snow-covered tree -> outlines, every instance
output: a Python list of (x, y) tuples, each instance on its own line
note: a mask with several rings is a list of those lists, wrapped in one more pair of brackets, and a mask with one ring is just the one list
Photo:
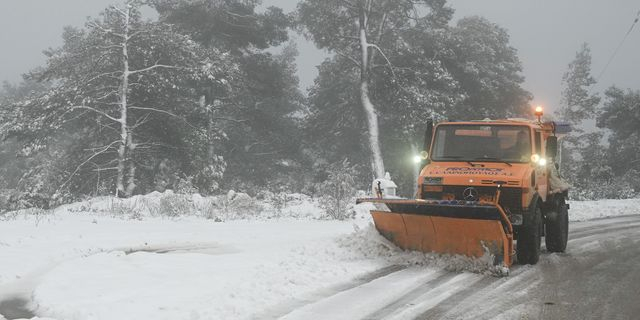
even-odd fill
[(517, 50), (510, 45), (509, 36), (506, 30), (482, 17), (473, 16), (460, 19), (451, 31), (451, 38), (452, 44), (448, 46), (454, 53), (454, 58), (445, 63), (455, 79), (460, 82), (460, 86), (465, 94), (465, 100), (452, 111), (448, 112), (448, 118), (465, 120), (472, 119), (518, 117), (528, 114), (531, 94), (522, 88), (524, 80), (521, 63), (517, 54)]
[(138, 133), (146, 132), (157, 116), (183, 123), (183, 117), (178, 115), (187, 104), (180, 104), (186, 95), (194, 101), (199, 99), (186, 84), (202, 78), (212, 77), (199, 45), (187, 36), (177, 33), (174, 27), (168, 24), (143, 20), (138, 9), (141, 3), (133, 0), (126, 2), (124, 7), (111, 6), (102, 13), (100, 18), (88, 21), (84, 29), (66, 28), (63, 36), (64, 44), (61, 48), (46, 51), (47, 65), (30, 73), (29, 79), (52, 81), (53, 85), (45, 94), (20, 103), (19, 115), (5, 133), (22, 138), (29, 153), (42, 151), (59, 142), (62, 135), (71, 143), (65, 148), (55, 148), (56, 153), (64, 153), (68, 161), (61, 174), (64, 178), (59, 188), (87, 189), (86, 182), (113, 184), (116, 196), (130, 196), (136, 188), (137, 170), (140, 159), (158, 144), (152, 138)]
[(575, 127), (574, 130), (581, 131), (579, 127), (583, 120), (593, 117), (600, 102), (600, 99), (597, 94), (591, 94), (590, 89), (596, 82), (591, 73), (591, 50), (587, 43), (583, 43), (580, 49), (577, 53), (573, 61), (569, 64), (567, 72), (564, 75), (562, 81), (563, 86), (562, 95), (561, 108), (559, 112), (561, 119), (569, 122)]
[[(596, 82), (591, 73), (591, 53), (588, 44), (584, 43), (576, 54), (575, 58), (568, 66), (568, 70), (564, 75), (562, 81), (563, 87), (561, 104), (558, 113), (561, 119), (572, 124), (573, 129), (573, 133), (563, 140), (561, 146), (561, 172), (577, 189), (582, 185), (579, 181), (583, 180), (578, 169), (583, 161), (591, 161), (580, 155), (589, 149), (590, 144), (586, 141), (591, 141), (593, 137), (586, 136), (582, 128), (582, 124), (584, 120), (595, 117), (597, 107), (600, 102), (600, 98), (595, 94), (590, 93), (590, 89)], [(586, 172), (582, 169), (582, 173)]]
[[(397, 45), (402, 45), (402, 39), (397, 32), (412, 25), (412, 19), (418, 19), (417, 13), (419, 9), (428, 10), (434, 21), (441, 17), (446, 22), (453, 11), (443, 6), (445, 1), (425, 1), (424, 7), (413, 1), (367, 0), (304, 0), (298, 6), (299, 21), (304, 27), (306, 35), (315, 42), (318, 47), (327, 49), (351, 63), (343, 72), (358, 74), (358, 80), (350, 86), (357, 85), (359, 98), (366, 124), (372, 171), (374, 177), (384, 177), (385, 171), (381, 148), (378, 110), (371, 96), (372, 72), (378, 66), (387, 67), (392, 75), (394, 67), (390, 59)], [(393, 81), (390, 76), (387, 81)]]
[[(614, 174), (618, 177), (629, 176), (636, 176), (640, 169), (640, 91), (636, 90), (623, 90), (616, 87), (612, 87), (605, 91), (605, 100), (602, 111), (598, 117), (598, 127), (609, 129), (611, 134), (609, 137), (609, 148), (608, 161), (613, 170)], [(640, 181), (635, 181), (634, 185), (636, 192), (640, 192)]]
[[(192, 35), (193, 39), (207, 48), (216, 48), (230, 53), (229, 57), (238, 67), (240, 71), (230, 93), (228, 87), (209, 87), (204, 94), (205, 105), (215, 105), (215, 127), (223, 131), (225, 135), (224, 147), (217, 149), (216, 154), (225, 158), (227, 163), (225, 181), (228, 187), (251, 191), (257, 189), (249, 185), (272, 187), (280, 183), (297, 184), (302, 180), (291, 177), (299, 175), (304, 157), (300, 154), (301, 140), (299, 119), (304, 109), (304, 98), (298, 88), (295, 65), (296, 50), (291, 44), (287, 45), (288, 31), (292, 21), (280, 8), (270, 7), (260, 11), (258, 7), (261, 1), (251, 0), (211, 1), (204, 0), (153, 0), (153, 5), (159, 12), (162, 21), (174, 24), (184, 33)], [(274, 46), (280, 46), (281, 53), (275, 54)]]
[[(378, 139), (385, 154), (384, 161), (408, 196), (413, 191), (415, 167), (410, 157), (421, 149), (427, 120), (483, 118), (490, 116), (500, 117), (520, 115), (530, 99), (530, 94), (522, 89), (521, 66), (515, 50), (509, 46), (507, 32), (482, 18), (465, 18), (455, 27), (448, 26), (453, 11), (441, 1), (433, 1), (409, 3), (400, 0), (380, 9), (385, 1), (372, 1), (372, 41), (376, 47), (369, 47), (370, 65), (366, 73), (370, 99), (374, 104), (381, 134)], [(309, 24), (306, 19), (312, 20), (308, 31), (316, 43), (333, 51), (335, 55), (321, 65), (319, 75), (309, 95), (311, 112), (308, 122), (309, 141), (322, 147), (322, 155), (328, 163), (339, 161), (347, 156), (351, 163), (366, 166), (372, 163), (367, 112), (363, 107), (361, 92), (360, 44), (352, 33), (357, 31), (356, 14), (352, 14), (352, 25), (349, 19), (332, 17), (332, 11), (346, 4), (342, 1), (332, 7), (329, 3), (320, 4), (312, 2), (301, 2), (299, 19), (303, 25)], [(371, 179), (360, 176), (357, 181), (362, 185)], [(382, 29), (376, 27), (384, 15), (386, 20)], [(346, 16), (349, 11), (345, 8), (341, 14)]]

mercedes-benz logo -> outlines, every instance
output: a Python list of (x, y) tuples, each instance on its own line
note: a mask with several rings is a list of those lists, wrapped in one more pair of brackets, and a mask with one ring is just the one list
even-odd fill
[(473, 187), (467, 187), (463, 192), (463, 194), (464, 200), (469, 201), (474, 201), (478, 200), (478, 191)]

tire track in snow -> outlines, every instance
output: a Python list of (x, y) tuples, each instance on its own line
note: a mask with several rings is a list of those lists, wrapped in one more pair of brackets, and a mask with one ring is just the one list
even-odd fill
[(399, 300), (409, 292), (452, 273), (441, 270), (418, 268), (413, 267), (401, 270), (345, 291), (343, 291), (295, 310), (280, 319), (301, 319), (308, 320), (315, 319), (350, 320), (361, 319), (394, 302)]
[(596, 226), (581, 230), (574, 231), (570, 230), (569, 233), (569, 241), (583, 238), (594, 235), (598, 235), (606, 233), (610, 233), (613, 231), (629, 229), (640, 228), (640, 217), (632, 221), (620, 221), (616, 223), (607, 224), (600, 226)]
[(436, 278), (429, 280), (420, 286), (404, 294), (396, 300), (386, 305), (380, 309), (363, 318), (369, 320), (378, 319), (382, 319), (393, 314), (396, 311), (404, 307), (410, 306), (417, 298), (449, 281), (457, 275), (454, 273), (443, 273)]
[(315, 292), (297, 300), (280, 305), (274, 307), (253, 317), (255, 319), (278, 319), (294, 311), (344, 291), (352, 289), (375, 280), (403, 270), (407, 268), (407, 266), (397, 265), (391, 265), (366, 274), (352, 281)]
[(496, 282), (496, 279), (492, 277), (485, 277), (454, 295), (448, 297), (433, 308), (424, 312), (416, 318), (419, 319), (432, 320), (443, 319), (447, 312), (456, 308), (460, 305), (461, 301), (466, 300), (473, 295), (477, 294), (483, 290)]
[(465, 319), (492, 319), (500, 316), (506, 311), (511, 310), (515, 307), (526, 302), (529, 299), (527, 293), (539, 283), (538, 276), (535, 268), (531, 266), (513, 266), (511, 276), (503, 278), (497, 278), (490, 276), (486, 276), (469, 287), (447, 298), (433, 308), (413, 318), (416, 319), (454, 319), (458, 320)]
[(487, 276), (469, 273), (453, 274), (448, 274), (435, 281), (428, 283), (399, 299), (398, 301), (378, 312), (372, 317), (367, 317), (364, 319), (385, 319), (389, 320), (410, 319), (414, 319), (419, 317), (424, 313), (436, 306), (451, 296), (456, 295), (468, 285), (473, 285)]
[(570, 233), (580, 233), (584, 231), (601, 229), (601, 228), (615, 225), (619, 225), (626, 222), (640, 222), (640, 215), (625, 215), (627, 216), (611, 217), (607, 217), (584, 221), (570, 221)]

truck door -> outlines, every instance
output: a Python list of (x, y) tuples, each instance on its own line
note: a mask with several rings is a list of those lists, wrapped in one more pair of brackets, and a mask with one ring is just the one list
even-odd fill
[[(547, 167), (535, 164), (535, 170), (537, 189), (538, 193), (543, 201), (546, 201), (547, 191), (548, 191), (547, 178)], [(534, 133), (535, 154), (539, 155), (542, 159), (546, 157), (544, 153), (545, 148), (543, 148), (542, 143), (542, 135), (541, 131), (537, 130)]]

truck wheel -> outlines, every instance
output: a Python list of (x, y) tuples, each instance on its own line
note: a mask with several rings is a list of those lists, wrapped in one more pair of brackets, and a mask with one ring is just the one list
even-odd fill
[(525, 214), (523, 224), (519, 232), (516, 247), (517, 260), (519, 264), (536, 264), (539, 259), (541, 247), (542, 212), (537, 203), (530, 214)]
[(559, 199), (556, 203), (554, 210), (557, 214), (555, 219), (551, 219), (545, 223), (546, 230), (545, 241), (547, 251), (552, 252), (563, 252), (566, 250), (568, 235), (568, 211), (564, 199)]

